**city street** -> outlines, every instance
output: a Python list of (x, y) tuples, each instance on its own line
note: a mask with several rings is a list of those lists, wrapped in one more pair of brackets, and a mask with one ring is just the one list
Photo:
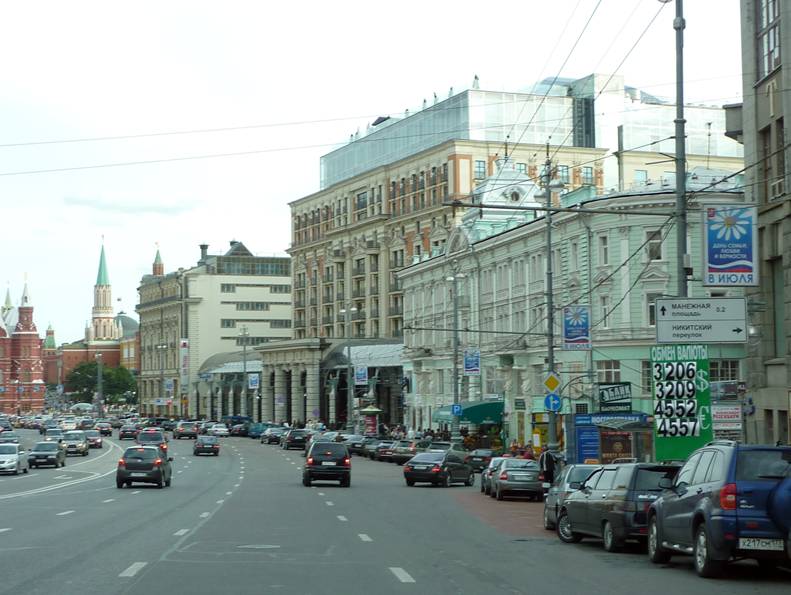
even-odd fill
[[(667, 566), (651, 565), (642, 549), (632, 545), (624, 553), (607, 554), (596, 540), (567, 546), (541, 527), (541, 503), (521, 501), (499, 502), (482, 495), (476, 487), (405, 487), (400, 466), (354, 457), (351, 489), (317, 481), (311, 488), (302, 487), (300, 469), (304, 461), (300, 451), (286, 451), (245, 438), (226, 438), (219, 457), (192, 457), (192, 440), (170, 441), (174, 472), (172, 488), (139, 485), (116, 490), (113, 474), (120, 454), (130, 441), (105, 440), (105, 449), (91, 451), (90, 457), (70, 457), (64, 469), (34, 469), (28, 475), (0, 476), (0, 593), (384, 593), (580, 593), (647, 594), (687, 593), (706, 594), (788, 593), (791, 572), (781, 571), (765, 577), (751, 561), (732, 565), (723, 580), (704, 580), (695, 576), (691, 558), (676, 558)], [(21, 430), (27, 447), (38, 439), (37, 432)]]

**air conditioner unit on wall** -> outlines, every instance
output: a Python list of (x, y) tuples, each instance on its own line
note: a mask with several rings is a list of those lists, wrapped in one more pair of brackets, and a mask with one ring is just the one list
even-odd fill
[(784, 195), (784, 179), (780, 179), (776, 181), (769, 184), (769, 188), (770, 198), (773, 199), (781, 197)]

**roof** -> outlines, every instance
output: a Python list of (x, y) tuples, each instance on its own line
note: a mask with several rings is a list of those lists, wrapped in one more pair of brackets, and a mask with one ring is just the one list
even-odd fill
[(243, 373), (246, 365), (247, 372), (262, 372), (262, 359), (251, 351), (247, 349), (246, 362), (245, 364), (245, 352), (225, 352), (216, 354), (206, 359), (201, 365), (199, 369), (199, 374), (239, 374)]
[(23, 293), (20, 302), (20, 307), (32, 307), (32, 299), (31, 299), (27, 283), (26, 281), (23, 289)]
[(102, 244), (101, 250), (99, 267), (96, 281), (96, 285), (110, 285), (106, 262), (104, 246)]
[[(397, 367), (403, 365), (403, 343), (365, 342), (365, 340), (356, 340), (352, 339), (350, 349), (351, 365), (355, 365), (371, 367)], [(335, 343), (323, 359), (323, 367), (330, 369), (346, 368), (350, 365), (349, 356), (349, 341), (342, 340)]]
[(130, 338), (135, 336), (139, 329), (139, 323), (134, 319), (122, 312), (119, 313), (115, 318), (115, 322), (120, 322), (123, 332), (122, 334), (123, 338)]
[(154, 264), (162, 264), (162, 260), (161, 258), (159, 249), (157, 249), (155, 257)]

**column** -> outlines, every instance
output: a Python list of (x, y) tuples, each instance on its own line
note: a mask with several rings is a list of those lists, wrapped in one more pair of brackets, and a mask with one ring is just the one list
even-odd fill
[(302, 373), (304, 370), (304, 365), (294, 364), (291, 370), (291, 391), (292, 417), (299, 422), (305, 423), (306, 417), (304, 393), (304, 389), (301, 383)]
[(319, 373), (319, 368), (315, 365), (308, 365), (306, 368), (306, 377), (305, 381), (307, 397), (306, 398), (306, 418), (314, 421), (319, 420), (320, 416)]
[(244, 416), (248, 415), (247, 408), (247, 392), (248, 394), (247, 385), (247, 379), (243, 377), (241, 384), (240, 395), (240, 415)]
[(273, 405), (273, 397), (272, 388), (270, 384), (270, 378), (273, 370), (271, 366), (264, 366), (263, 369), (260, 388), (262, 397), (262, 421), (265, 422), (274, 421), (272, 417)]
[(286, 372), (283, 365), (275, 365), (275, 372), (274, 398), (275, 402), (275, 423), (281, 423), (284, 421), (291, 421), (285, 419), (286, 411)]
[(336, 377), (328, 378), (327, 382), (328, 390), (328, 417), (327, 424), (332, 428), (336, 422), (336, 400), (338, 377), (336, 371)]

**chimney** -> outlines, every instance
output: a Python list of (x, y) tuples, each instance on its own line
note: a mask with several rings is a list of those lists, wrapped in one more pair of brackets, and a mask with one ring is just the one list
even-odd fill
[(197, 263), (201, 265), (205, 263), (207, 256), (208, 244), (200, 244), (199, 247), (201, 252), (201, 256), (199, 261)]

